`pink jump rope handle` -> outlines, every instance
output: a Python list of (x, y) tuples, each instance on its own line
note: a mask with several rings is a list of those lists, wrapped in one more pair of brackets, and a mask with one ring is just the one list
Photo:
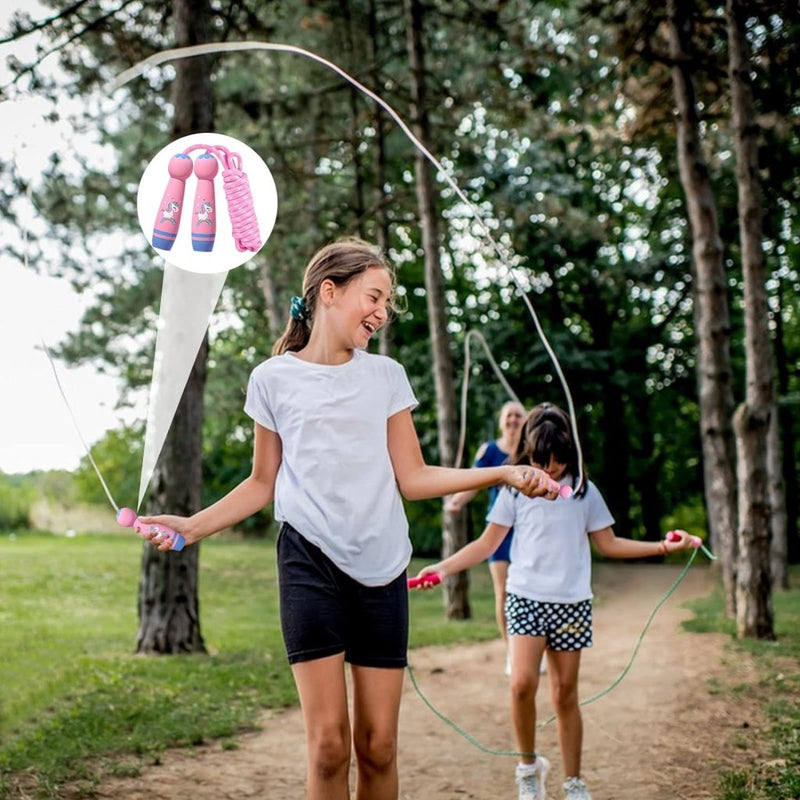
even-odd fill
[(191, 175), (193, 167), (192, 162), (188, 155), (181, 153), (171, 157), (168, 167), (170, 179), (165, 190), (154, 222), (153, 237), (153, 247), (164, 250), (171, 250), (178, 232), (182, 212), (185, 189), (185, 180)]
[(433, 573), (422, 577), (415, 577), (407, 579), (407, 585), (409, 589), (418, 588), (424, 586), (437, 586), (442, 580), (440, 573)]
[(208, 152), (199, 156), (194, 166), (194, 172), (198, 180), (194, 201), (191, 232), (193, 250), (197, 252), (209, 252), (213, 249), (216, 231), (216, 213), (214, 179), (218, 172), (219, 166), (216, 158)]
[(149, 533), (157, 534), (162, 540), (165, 538), (171, 541), (171, 550), (177, 551), (182, 550), (185, 544), (185, 540), (183, 536), (175, 531), (165, 526), (158, 524), (149, 524), (141, 522), (135, 512), (129, 508), (120, 508), (117, 514), (117, 521), (121, 526), (132, 528), (142, 536), (146, 528)]
[[(680, 534), (676, 531), (669, 531), (666, 535), (666, 540), (672, 542), (679, 541), (681, 538)], [(702, 540), (699, 536), (692, 535), (690, 538), (692, 547), (699, 548), (702, 544)]]
[(551, 478), (548, 478), (548, 487), (549, 491), (557, 491), (559, 497), (566, 499), (571, 498), (573, 491), (569, 485), (559, 483)]

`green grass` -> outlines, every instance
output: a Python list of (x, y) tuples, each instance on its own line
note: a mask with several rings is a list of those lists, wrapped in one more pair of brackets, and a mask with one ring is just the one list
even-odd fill
[(790, 589), (773, 593), (776, 642), (735, 639), (735, 623), (725, 616), (722, 591), (718, 589), (710, 595), (687, 604), (696, 616), (684, 623), (685, 629), (699, 633), (713, 631), (731, 635), (731, 647), (734, 653), (749, 652), (755, 659), (758, 667), (759, 681), (751, 685), (721, 686), (708, 687), (710, 691), (724, 691), (736, 695), (747, 694), (759, 702), (767, 721), (767, 736), (762, 757), (754, 759), (749, 756), (742, 760), (742, 769), (722, 771), (719, 778), (716, 800), (791, 800), (800, 797), (800, 569), (792, 568)]
[[(133, 654), (137, 627), (137, 594), (142, 544), (136, 536), (81, 535), (71, 538), (41, 534), (0, 535), (0, 630), (3, 636), (0, 663), (0, 798), (56, 798), (63, 783), (77, 784), (88, 795), (103, 771), (136, 771), (142, 764), (155, 763), (166, 746), (194, 746), (215, 738), (232, 743), (236, 734), (256, 727), (260, 710), (296, 704), (296, 693), (282, 645), (278, 618), (274, 547), (272, 541), (219, 539), (204, 543), (199, 578), (202, 633), (210, 655), (146, 657)], [(444, 619), (441, 592), (415, 593), (411, 599), (411, 646), (483, 640), (497, 636), (489, 571), (479, 568), (472, 571), (472, 620), (455, 624)]]

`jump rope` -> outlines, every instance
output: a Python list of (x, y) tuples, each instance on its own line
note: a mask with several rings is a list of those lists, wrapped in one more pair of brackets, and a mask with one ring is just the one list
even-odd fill
[[(579, 468), (578, 487), (582, 487), (585, 481), (582, 450), (572, 395), (556, 354), (549, 342), (518, 272), (519, 258), (499, 244), (492, 235), (478, 208), (469, 200), (444, 167), (414, 134), (395, 110), (385, 101), (337, 65), (313, 52), (293, 45), (264, 42), (227, 42), (169, 49), (156, 53), (123, 72), (106, 87), (111, 93), (144, 73), (148, 67), (183, 58), (215, 53), (257, 50), (293, 53), (314, 61), (333, 71), (385, 110), (414, 145), (436, 169), (473, 217), (483, 238), (496, 253), (499, 265), (505, 269), (526, 306), (542, 343), (552, 363), (566, 398), (572, 435), (575, 443)], [(162, 525), (144, 525), (131, 508), (119, 508), (110, 492), (80, 431), (58, 376), (52, 355), (43, 341), (43, 346), (56, 378), (57, 384), (85, 450), (121, 525), (132, 528), (143, 535), (145, 530), (161, 541), (171, 540), (173, 550), (181, 550), (186, 542), (180, 534)], [(580, 702), (581, 706), (594, 702), (614, 690), (629, 672), (652, 620), (682, 582), (700, 550), (711, 560), (716, 559), (697, 536), (692, 536), (693, 553), (679, 575), (652, 611), (639, 635), (629, 661), (618, 677), (605, 689)], [(488, 346), (481, 335), (473, 331), (465, 337), (465, 370), (462, 388), (461, 430), (457, 464), (462, 460), (466, 425), (466, 412), (468, 385), (469, 347), (472, 335), (479, 338), (497, 376), (512, 399), (518, 400), (490, 353)], [(515, 751), (488, 748), (437, 709), (420, 689), (412, 668), (408, 665), (407, 669), (415, 690), (425, 704), (435, 715), (479, 750), (489, 755), (518, 757), (528, 755)], [(170, 169), (170, 181), (184, 179), (191, 173), (185, 171), (186, 165), (181, 162)], [(409, 578), (409, 589), (424, 583), (433, 585), (441, 582), (441, 576), (429, 575), (422, 579)], [(561, 487), (553, 482), (562, 499), (568, 499), (572, 492), (570, 487)], [(680, 539), (679, 533), (670, 530), (665, 538), (672, 541)], [(537, 726), (542, 727), (551, 723), (556, 717), (551, 717)], [(199, 171), (212, 170), (210, 164), (204, 164)], [(209, 180), (200, 174), (198, 180)]]
[[(155, 216), (152, 241), (153, 247), (167, 251), (171, 250), (177, 236), (184, 207), (184, 197), (187, 179), (194, 173), (197, 183), (193, 204), (191, 231), (192, 249), (196, 252), (211, 252), (216, 238), (217, 206), (214, 182), (221, 164), (224, 193), (226, 197), (234, 242), (237, 250), (257, 252), (261, 247), (259, 228), (247, 175), (243, 170), (241, 156), (221, 145), (194, 144), (172, 157), (168, 164), (169, 179)], [(198, 149), (205, 151), (193, 162), (189, 154)]]
[[(717, 559), (705, 546), (699, 536), (691, 536), (691, 542), (693, 550), (689, 559), (672, 584), (653, 609), (641, 630), (629, 659), (622, 671), (607, 687), (579, 703), (580, 706), (586, 706), (606, 696), (619, 685), (631, 669), (646, 634), (655, 616), (681, 584), (700, 550), (711, 560)], [(479, 341), (492, 368), (511, 400), (520, 402), (492, 355), (484, 337), (478, 331), (468, 331), (464, 344), (464, 377), (462, 387), (459, 445), (456, 466), (460, 466), (465, 440), (470, 357), (470, 340), (473, 336)], [(407, 669), (413, 687), (423, 702), (433, 714), (472, 745), (486, 754), (496, 756), (520, 757), (536, 755), (518, 751), (489, 748), (435, 707), (420, 688), (412, 667), (408, 664)], [(419, 578), (413, 577), (407, 580), (408, 589), (431, 587), (441, 584), (442, 578), (437, 572)], [(550, 478), (549, 489), (558, 491), (560, 499), (569, 499), (572, 495), (571, 487), (559, 484)], [(556, 716), (552, 715), (536, 725), (539, 730), (555, 721)], [(678, 541), (681, 537), (677, 531), (669, 531), (665, 538), (669, 541)]]

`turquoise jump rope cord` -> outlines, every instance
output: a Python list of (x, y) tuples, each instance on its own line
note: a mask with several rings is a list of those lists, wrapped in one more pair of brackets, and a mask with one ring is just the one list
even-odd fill
[[(684, 567), (671, 586), (653, 609), (639, 635), (633, 651), (627, 664), (617, 678), (606, 688), (594, 695), (580, 702), (579, 706), (584, 706), (594, 702), (613, 691), (623, 680), (631, 668), (645, 635), (657, 613), (677, 589), (685, 577), (697, 555), (699, 549), (695, 549)], [(478, 741), (469, 733), (437, 709), (429, 700), (420, 688), (413, 670), (410, 664), (407, 668), (413, 687), (426, 706), (443, 722), (455, 731), (476, 748), (484, 753), (495, 756), (521, 757), (535, 755), (518, 751), (494, 749), (487, 747)], [(557, 718), (553, 715), (543, 722), (538, 724), (536, 728), (544, 728)], [(716, 560), (715, 556), (703, 545), (699, 547), (710, 560)]]

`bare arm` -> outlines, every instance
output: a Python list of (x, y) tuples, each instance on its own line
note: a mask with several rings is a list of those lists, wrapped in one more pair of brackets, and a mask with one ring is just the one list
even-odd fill
[[(255, 423), (253, 462), (251, 474), (231, 491), (215, 503), (191, 516), (161, 515), (139, 518), (145, 522), (157, 522), (176, 530), (184, 536), (187, 545), (193, 544), (258, 512), (273, 500), (275, 481), (282, 455), (282, 442), (277, 434)], [(170, 550), (170, 542), (165, 542), (158, 546), (163, 550)]]
[[(458, 492), (446, 498), (444, 506), (445, 511), (452, 513), (456, 513), (460, 511), (477, 495), (479, 490), (473, 490)], [(480, 447), (475, 457), (475, 461), (478, 461), (485, 453), (488, 445), (484, 442)]]
[(608, 527), (597, 531), (590, 532), (589, 536), (594, 546), (599, 553), (607, 557), (621, 559), (645, 558), (661, 555), (692, 547), (690, 535), (684, 532), (678, 532), (682, 538), (678, 541), (668, 541), (662, 540), (657, 542), (645, 541), (639, 541), (616, 536), (612, 528)]
[(403, 496), (411, 501), (443, 496), (457, 492), (478, 490), (505, 482), (528, 496), (545, 496), (548, 492), (548, 477), (543, 471), (526, 465), (504, 465), (496, 467), (459, 469), (427, 465), (424, 460), (410, 411), (406, 409), (392, 416), (387, 423), (388, 447), (398, 485)]
[(448, 558), (424, 568), (419, 572), (417, 578), (436, 573), (440, 574), (442, 578), (465, 570), (485, 560), (496, 550), (503, 538), (511, 528), (494, 523), (489, 523), (479, 538), (469, 543)]
[(473, 490), (458, 492), (447, 497), (444, 506), (445, 511), (452, 513), (456, 513), (460, 511), (477, 495), (479, 490)]

